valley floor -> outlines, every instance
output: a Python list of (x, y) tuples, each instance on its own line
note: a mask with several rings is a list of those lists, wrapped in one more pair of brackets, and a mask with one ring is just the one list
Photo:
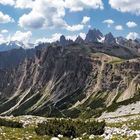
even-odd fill
[[(136, 115), (130, 115), (118, 117), (107, 118), (105, 119), (107, 124), (106, 129), (105, 127), (105, 132), (104, 134), (100, 136), (96, 136), (92, 135), (88, 136), (86, 134), (79, 138), (71, 139), (72, 140), (114, 140), (140, 140), (140, 115), (138, 114)], [(15, 117), (12, 116), (8, 117), (4, 117), (5, 119), (10, 120), (21, 122), (24, 124), (24, 128), (13, 128), (0, 126), (0, 140), (70, 140), (67, 138), (65, 138), (61, 136), (61, 135), (56, 138), (54, 136), (54, 138), (47, 136), (38, 136), (36, 133), (34, 128), (35, 128), (38, 123), (42, 123), (44, 121), (48, 119), (43, 117), (27, 116), (23, 116)]]

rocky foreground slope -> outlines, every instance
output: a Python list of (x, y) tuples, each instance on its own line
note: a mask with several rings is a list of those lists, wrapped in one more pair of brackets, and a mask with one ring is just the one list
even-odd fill
[[(9, 122), (13, 124), (15, 124), (15, 122), (18, 124), (23, 124), (23, 127), (21, 128), (15, 128), (0, 126), (0, 138), (3, 140), (11, 140), (16, 139), (20, 140), (24, 139), (29, 140), (40, 140), (38, 139), (45, 140), (89, 140), (133, 140), (139, 140), (140, 138), (140, 115), (126, 116), (114, 118), (110, 118), (106, 119), (106, 125), (104, 133), (101, 135), (92, 135), (94, 134), (89, 135), (85, 133), (81, 133), (81, 135), (80, 137), (72, 138), (65, 137), (61, 134), (55, 136), (39, 135), (36, 133), (36, 129), (39, 123), (44, 123), (50, 120), (45, 117), (42, 117), (26, 115), (24, 116), (20, 116), (16, 117), (10, 116), (0, 117), (1, 120), (5, 119), (4, 120)], [(92, 119), (91, 122), (93, 121)]]
[(88, 117), (100, 115), (103, 111), (113, 111), (121, 105), (126, 105), (140, 100), (140, 60), (137, 53), (133, 51), (129, 48), (122, 48), (119, 46), (113, 46), (116, 47), (112, 49), (107, 46), (103, 49), (103, 47), (101, 44), (83, 45), (73, 44), (68, 47), (57, 46), (53, 45), (46, 48), (36, 49), (34, 54), (30, 58), (26, 57), (21, 61), (17, 63), (11, 68), (1, 67), (0, 72), (0, 111), (1, 115), (16, 115), (29, 114), (46, 116), (51, 117), (55, 116), (58, 117)]

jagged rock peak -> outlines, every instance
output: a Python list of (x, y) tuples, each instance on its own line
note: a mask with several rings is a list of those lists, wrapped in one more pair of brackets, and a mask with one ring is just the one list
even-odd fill
[(69, 39), (68, 41), (64, 35), (61, 35), (60, 38), (60, 45), (64, 46), (69, 45), (73, 43), (73, 41)]
[(109, 33), (105, 35), (105, 41), (104, 42), (108, 44), (112, 44), (116, 43), (116, 39), (115, 38), (110, 31)]
[(75, 43), (79, 43), (80, 44), (84, 43), (84, 41), (82, 37), (80, 36), (78, 36), (75, 41)]
[(102, 36), (103, 38), (103, 34), (99, 31), (101, 30), (95, 29), (90, 29), (87, 34), (86, 37), (85, 41), (88, 43), (98, 42), (98, 41)]
[(60, 38), (60, 43), (63, 44), (66, 42), (66, 39), (64, 35), (61, 35)]

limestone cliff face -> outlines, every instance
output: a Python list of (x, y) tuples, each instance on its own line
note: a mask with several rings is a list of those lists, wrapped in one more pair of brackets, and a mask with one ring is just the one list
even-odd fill
[(55, 116), (66, 117), (68, 116), (77, 117), (85, 114), (91, 112), (91, 115), (96, 115), (97, 112), (102, 112), (110, 107), (115, 104), (124, 103), (129, 100), (133, 99), (135, 100), (139, 100), (140, 88), (140, 59), (136, 58), (137, 59), (126, 60), (111, 56), (101, 53), (99, 53), (92, 49), (87, 47), (77, 45), (73, 45), (68, 47), (52, 46), (45, 48), (40, 49), (36, 49), (36, 54), (30, 59), (26, 57), (22, 63), (13, 68), (0, 70), (0, 111), (1, 115), (7, 115), (14, 114), (12, 115), (31, 114), (49, 116)]

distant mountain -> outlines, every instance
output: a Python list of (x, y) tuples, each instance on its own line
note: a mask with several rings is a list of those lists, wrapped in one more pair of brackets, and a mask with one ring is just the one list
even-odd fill
[(117, 37), (116, 39), (116, 43), (120, 45), (124, 45), (127, 41), (127, 39), (122, 37)]
[(140, 39), (138, 39), (137, 40), (140, 44)]
[(69, 40), (66, 39), (64, 35), (63, 34), (60, 38), (60, 43), (59, 41), (60, 45), (65, 46), (69, 45), (73, 43), (73, 41), (69, 39)]
[(79, 36), (77, 37), (75, 41), (74, 41), (70, 39), (65, 39), (67, 38), (63, 35), (59, 37), (61, 38), (57, 41), (52, 43), (46, 43), (48, 42), (43, 43), (41, 42), (35, 45), (30, 43), (26, 44), (23, 43), (18, 41), (13, 41), (1, 44), (0, 45), (0, 52), (6, 51), (14, 49), (18, 49), (20, 48), (27, 49), (36, 47), (38, 48), (42, 47), (41, 48), (47, 47), (51, 45), (55, 45), (68, 46), (74, 44), (72, 43), (82, 44), (86, 44), (84, 43), (90, 44), (95, 43), (99, 43), (111, 45), (115, 45), (114, 44), (128, 47), (130, 46), (132, 48), (139, 48), (140, 44), (140, 39), (132, 40), (127, 40), (126, 38), (119, 36), (121, 37), (114, 37), (112, 33), (111, 32), (105, 35), (102, 34), (100, 30), (96, 29), (90, 29), (86, 35), (86, 37), (87, 38), (83, 39)]
[(15, 41), (11, 41), (9, 42), (5, 42), (7, 43), (0, 44), (0, 52), (4, 51), (8, 51), (9, 50), (22, 48), (25, 49), (29, 48), (33, 48), (34, 46), (35, 45), (30, 43), (26, 44), (22, 43), (23, 42)]
[[(108, 44), (116, 44), (124, 46), (126, 45), (127, 47), (128, 43), (129, 43), (131, 47), (134, 46), (139, 46), (140, 44), (140, 39), (132, 40), (127, 40), (126, 38), (119, 36), (121, 37), (114, 37), (112, 33), (111, 32), (105, 35), (102, 34), (100, 30), (96, 29), (90, 29), (87, 34), (85, 39), (84, 42), (89, 43), (94, 43), (96, 42)], [(78, 38), (77, 37), (78, 40), (76, 40), (76, 42), (80, 42), (78, 41), (80, 39), (80, 40), (82, 39)]]
[(86, 37), (85, 42), (88, 43), (99, 42), (99, 41), (103, 36), (103, 34), (99, 31), (101, 30), (95, 29), (92, 30), (90, 29), (87, 34)]
[(107, 34), (106, 33), (104, 43), (111, 44), (115, 44), (116, 42), (116, 40), (114, 36), (113, 36), (111, 32)]
[(0, 51), (8, 51), (8, 50), (20, 48), (21, 46), (18, 45), (14, 42), (8, 42), (10, 43), (6, 43), (0, 44)]
[(9, 69), (13, 67), (15, 67), (19, 65), (20, 65), (21, 62), (22, 64), (25, 59), (29, 59), (33, 58), (33, 57), (35, 54), (35, 49), (29, 49), (17, 48), (19, 49), (14, 49), (2, 52), (0, 52), (0, 69)]
[(83, 44), (85, 42), (82, 38), (81, 36), (78, 36), (75, 41), (75, 43)]

